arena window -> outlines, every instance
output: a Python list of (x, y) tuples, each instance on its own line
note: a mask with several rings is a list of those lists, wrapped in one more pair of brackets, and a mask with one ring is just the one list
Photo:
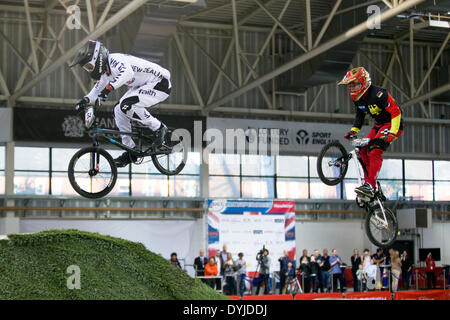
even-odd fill
[(432, 161), (422, 160), (404, 160), (405, 184), (405, 196), (414, 198), (412, 199), (414, 200), (433, 201), (433, 165)]
[(434, 180), (434, 201), (450, 201), (450, 161), (433, 161), (434, 165), (434, 170), (433, 174)]

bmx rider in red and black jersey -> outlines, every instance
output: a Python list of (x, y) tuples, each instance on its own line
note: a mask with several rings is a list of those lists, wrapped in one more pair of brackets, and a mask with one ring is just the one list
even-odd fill
[(344, 138), (351, 139), (360, 131), (367, 113), (371, 115), (375, 120), (375, 125), (366, 137), (371, 139), (369, 144), (361, 148), (360, 154), (365, 180), (363, 185), (354, 189), (357, 194), (373, 198), (375, 193), (377, 177), (382, 165), (382, 155), (393, 141), (397, 139), (401, 136), (403, 128), (402, 111), (388, 91), (386, 89), (372, 85), (369, 73), (362, 67), (358, 67), (350, 70), (338, 84), (341, 85), (347, 85), (352, 99), (356, 107), (356, 114), (352, 129), (344, 135)]

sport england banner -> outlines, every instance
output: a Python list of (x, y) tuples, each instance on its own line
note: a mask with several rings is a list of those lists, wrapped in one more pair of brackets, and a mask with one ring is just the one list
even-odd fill
[(270, 272), (279, 271), (279, 257), (283, 256), (283, 251), (287, 250), (291, 259), (295, 259), (295, 201), (259, 200), (208, 200), (207, 204), (208, 226), (208, 250), (209, 256), (214, 256), (217, 249), (222, 251), (223, 245), (227, 245), (227, 251), (232, 253), (233, 259), (237, 260), (237, 253), (242, 252), (247, 265), (247, 272), (254, 272), (257, 268), (256, 254), (264, 247), (269, 250), (270, 266)]
[[(221, 118), (207, 117), (207, 130), (214, 134), (213, 129), (221, 133), (220, 139), (223, 139), (224, 151), (228, 153), (242, 153), (251, 151), (250, 146), (258, 136), (259, 152), (262, 146), (265, 146), (266, 153), (258, 152), (258, 154), (273, 154), (274, 149), (281, 154), (306, 154), (304, 153), (316, 154), (320, 152), (324, 145), (332, 141), (340, 141), (345, 146), (349, 145), (348, 141), (343, 138), (344, 134), (349, 131), (352, 126), (351, 124), (342, 124), (280, 121), (264, 120), (236, 119), (234, 118)], [(365, 125), (358, 136), (365, 137), (371, 128)], [(244, 138), (245, 144), (239, 144), (240, 135), (238, 129)]]

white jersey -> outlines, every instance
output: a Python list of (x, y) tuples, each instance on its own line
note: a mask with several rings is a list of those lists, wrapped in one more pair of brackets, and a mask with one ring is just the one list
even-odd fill
[(138, 87), (147, 84), (154, 83), (155, 85), (164, 78), (170, 81), (170, 72), (157, 64), (151, 62), (134, 56), (118, 53), (113, 53), (108, 55), (108, 58), (111, 74), (107, 75), (106, 73), (102, 74), (100, 78), (90, 92), (86, 96), (91, 102), (95, 100), (103, 89), (109, 84), (115, 89), (117, 89), (123, 85), (126, 85), (132, 87)]

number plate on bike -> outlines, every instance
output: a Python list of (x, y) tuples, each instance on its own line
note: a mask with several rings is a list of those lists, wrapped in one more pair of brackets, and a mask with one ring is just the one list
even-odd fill
[(351, 142), (354, 147), (362, 147), (368, 145), (371, 139), (369, 138), (362, 138), (358, 139), (355, 139)]

